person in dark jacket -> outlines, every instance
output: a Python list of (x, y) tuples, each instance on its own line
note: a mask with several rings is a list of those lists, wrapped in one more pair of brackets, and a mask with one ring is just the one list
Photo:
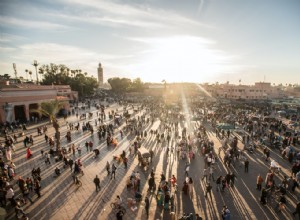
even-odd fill
[(300, 202), (298, 202), (296, 206), (296, 208), (295, 212), (292, 213), (294, 217), (297, 213), (298, 214), (299, 220), (300, 220)]
[(97, 176), (93, 179), (95, 180), (93, 181), (96, 187), (96, 192), (100, 191), (101, 187), (100, 186), (100, 180), (98, 176), (96, 175)]
[(146, 196), (144, 201), (145, 203), (145, 207), (147, 218), (149, 215), (149, 210), (150, 204), (148, 196)]

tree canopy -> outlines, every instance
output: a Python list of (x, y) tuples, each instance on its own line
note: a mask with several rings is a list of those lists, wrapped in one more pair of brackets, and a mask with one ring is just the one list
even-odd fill
[(112, 91), (119, 93), (126, 92), (142, 92), (144, 89), (144, 84), (141, 80), (140, 78), (137, 78), (132, 81), (131, 79), (115, 77), (113, 78), (108, 79), (108, 83), (109, 83), (112, 89)]
[(37, 109), (32, 110), (32, 112), (36, 112), (45, 116), (49, 118), (50, 121), (56, 121), (56, 116), (59, 111), (63, 108), (65, 103), (57, 100), (52, 100), (54, 101), (43, 102), (41, 103), (39, 108)]
[(70, 85), (70, 86), (74, 91), (78, 91), (78, 92), (80, 96), (85, 95), (89, 95), (93, 94), (95, 88), (99, 87), (98, 86), (97, 80), (92, 76), (93, 77), (88, 77), (86, 72), (82, 74), (82, 70), (78, 69), (76, 70), (72, 70), (66, 66), (62, 64), (58, 65), (52, 63), (48, 65), (42, 65), (39, 69), (39, 74), (43, 74), (43, 79), (41, 83), (41, 84), (46, 85), (53, 85), (51, 84), (60, 85)]

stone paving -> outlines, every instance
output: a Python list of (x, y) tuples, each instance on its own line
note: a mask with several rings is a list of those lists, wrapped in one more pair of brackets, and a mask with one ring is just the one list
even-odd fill
[[(147, 171), (138, 166), (137, 158), (129, 156), (128, 166), (126, 170), (123, 164), (117, 164), (116, 179), (111, 179), (107, 176), (105, 165), (107, 161), (112, 162), (113, 155), (119, 155), (124, 149), (128, 154), (128, 149), (134, 136), (125, 136), (122, 141), (117, 131), (114, 136), (118, 138), (119, 144), (116, 148), (106, 146), (105, 140), (99, 141), (96, 131), (94, 134), (72, 131), (72, 141), (83, 146), (86, 140), (92, 140), (95, 148), (100, 149), (100, 157), (95, 159), (93, 152), (87, 152), (84, 146), (80, 158), (77, 152), (75, 157), (82, 160), (84, 167), (84, 174), (80, 179), (83, 183), (82, 187), (74, 186), (70, 168), (63, 169), (63, 162), (56, 162), (51, 157), (51, 165), (46, 165), (40, 153), (40, 149), (49, 149), (44, 140), (44, 136), (36, 136), (37, 132), (34, 130), (35, 143), (32, 147), (34, 158), (26, 160), (26, 150), (21, 142), (17, 144), (17, 149), (13, 157), (17, 167), (16, 174), (25, 177), (30, 176), (32, 168), (40, 167), (42, 171), (42, 197), (38, 200), (36, 195), (31, 194), (35, 203), (24, 207), (30, 219), (116, 219), (114, 210), (110, 208), (110, 203), (114, 201), (117, 195), (121, 195), (125, 206), (127, 198), (134, 198), (133, 192), (126, 189), (126, 181), (133, 171), (139, 171), (141, 175), (141, 190), (144, 197), (147, 193), (148, 186), (147, 181), (152, 167), (155, 171), (156, 185), (160, 181), (160, 173), (164, 172), (168, 180), (173, 173), (178, 179), (178, 191), (175, 196), (176, 212), (179, 215), (183, 213), (198, 213), (205, 219), (221, 219), (221, 210), (224, 203), (228, 206), (231, 212), (232, 219), (292, 219), (290, 212), (294, 210), (294, 204), (299, 198), (299, 192), (294, 195), (290, 195), (289, 203), (286, 210), (282, 213), (276, 214), (272, 206), (263, 206), (258, 202), (259, 192), (255, 190), (256, 178), (258, 172), (265, 176), (268, 166), (262, 158), (262, 153), (246, 154), (250, 161), (249, 173), (243, 173), (244, 166), (237, 165), (232, 169), (237, 177), (235, 188), (230, 188), (223, 193), (216, 191), (216, 185), (212, 183), (213, 188), (212, 197), (204, 198), (204, 184), (201, 179), (204, 166), (203, 158), (199, 153), (191, 162), (190, 175), (194, 181), (194, 191), (192, 199), (181, 193), (182, 184), (185, 179), (184, 169), (185, 161), (178, 161), (174, 153), (166, 158), (165, 151), (167, 143), (157, 144), (154, 136), (149, 135), (143, 141), (143, 146), (148, 149), (152, 149), (155, 155), (153, 161)], [(169, 212), (157, 206), (155, 195), (149, 193), (150, 205), (150, 214), (149, 219), (170, 219)], [(127, 209), (124, 219), (147, 219), (142, 201), (136, 210)], [(278, 152), (271, 151), (271, 157), (276, 159), (284, 167), (283, 172), (290, 173), (285, 169), (290, 167), (288, 162), (279, 159)], [(221, 146), (220, 142), (212, 131), (211, 127), (207, 125), (209, 139), (214, 140), (216, 151)], [(216, 165), (215, 178), (224, 173), (227, 169), (220, 160)], [(101, 190), (96, 193), (93, 181), (95, 175), (99, 175), (101, 182)], [(65, 136), (67, 131), (66, 125), (61, 127), (62, 146), (67, 144)], [(54, 178), (54, 170), (56, 166), (61, 167), (62, 173), (59, 177)], [(146, 129), (155, 129), (160, 125), (158, 120), (152, 125)], [(12, 211), (7, 219), (15, 219)], [(170, 146), (175, 146), (175, 141), (172, 137)], [(53, 134), (53, 130), (50, 125), (48, 133)], [(74, 116), (67, 121), (76, 121)], [(117, 108), (117, 105), (110, 108)]]

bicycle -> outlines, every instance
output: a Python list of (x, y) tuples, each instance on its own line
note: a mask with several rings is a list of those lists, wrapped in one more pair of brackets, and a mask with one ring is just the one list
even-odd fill
[(126, 208), (121, 205), (119, 205), (114, 202), (110, 204), (110, 205), (112, 209), (112, 210), (121, 211), (122, 211), (124, 215), (126, 212)]

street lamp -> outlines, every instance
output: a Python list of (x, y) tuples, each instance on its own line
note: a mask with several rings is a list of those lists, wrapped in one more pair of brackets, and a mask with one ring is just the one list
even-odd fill
[(37, 60), (34, 60), (34, 63), (31, 65), (35, 66), (36, 72), (37, 84), (39, 84), (39, 80), (37, 71), (37, 67), (39, 64), (38, 65)]
[(16, 80), (17, 78), (17, 74), (16, 65), (17, 64), (13, 63), (13, 67)]

